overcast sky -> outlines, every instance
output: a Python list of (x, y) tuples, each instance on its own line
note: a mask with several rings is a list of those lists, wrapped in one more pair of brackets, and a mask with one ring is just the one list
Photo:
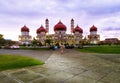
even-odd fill
[(18, 40), (18, 35), (22, 34), (21, 33), (20, 31), (22, 26), (26, 25), (30, 30), (30, 36), (31, 34), (34, 38), (36, 35), (36, 31), (41, 25), (45, 26), (45, 19), (48, 18), (50, 23), (50, 33), (54, 33), (53, 29), (54, 25), (58, 23), (60, 19), (67, 27), (67, 33), (70, 33), (70, 20), (73, 18), (75, 22), (75, 26), (78, 24), (83, 30), (83, 36), (86, 36), (90, 34), (89, 30), (92, 25), (95, 25), (98, 29), (98, 34), (100, 34), (100, 39), (103, 40), (106, 38), (114, 38), (112, 37), (119, 38), (120, 40), (120, 0), (0, 0), (0, 34), (3, 34), (6, 39)]

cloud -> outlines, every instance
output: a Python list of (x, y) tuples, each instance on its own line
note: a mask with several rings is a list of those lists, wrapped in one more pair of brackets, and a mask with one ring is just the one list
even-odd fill
[[(117, 31), (119, 30), (119, 26), (120, 20), (119, 21), (120, 15), (120, 0), (99, 0), (101, 1), (95, 0), (0, 0), (0, 27), (4, 27), (4, 29), (0, 28), (0, 33), (2, 33), (4, 32), (6, 36), (8, 36), (6, 30), (10, 29), (9, 31), (17, 30), (15, 31), (17, 31), (16, 35), (18, 36), (20, 31), (19, 31), (21, 27), (25, 24), (29, 27), (30, 27), (30, 34), (34, 35), (35, 37), (36, 33), (36, 29), (42, 24), (44, 25), (46, 17), (47, 18), (48, 18), (50, 22), (50, 29), (52, 34), (53, 32), (53, 28), (56, 23), (61, 19), (62, 22), (66, 25), (68, 29), (68, 33), (70, 33), (70, 21), (72, 17), (75, 21), (75, 26), (78, 24), (83, 30), (84, 31), (83, 35), (88, 35), (89, 33), (89, 28), (94, 24), (97, 28), (98, 26), (98, 32), (103, 38), (109, 36), (109, 34), (103, 34), (106, 33), (108, 31), (113, 32), (112, 36), (115, 36), (115, 31)], [(118, 37), (120, 36), (118, 35), (117, 35)], [(12, 35), (13, 36), (16, 34)], [(13, 38), (12, 36), (11, 38)]]
[(120, 27), (109, 27), (102, 30), (109, 31), (120, 31)]
[(85, 13), (89, 15), (89, 14), (92, 15), (94, 14), (95, 15), (109, 14), (115, 12), (119, 12), (120, 10), (120, 3), (119, 5), (120, 1), (118, 0), (114, 0), (114, 3), (113, 0), (100, 0), (102, 1), (90, 0), (92, 1), (87, 0), (83, 1), (83, 0), (54, 0), (25, 0), (20, 1), (12, 0), (1, 0), (0, 3), (1, 7), (0, 8), (2, 14), (7, 14), (15, 16), (17, 15), (24, 16), (38, 16), (42, 15), (40, 16), (46, 16), (44, 15), (48, 16), (52, 15), (59, 16), (62, 14), (69, 15), (72, 13), (72, 14), (76, 14), (78, 15), (84, 12)]
[(60, 0), (61, 4), (62, 3), (60, 7), (64, 9), (66, 9), (67, 12), (77, 13), (86, 12), (87, 14), (94, 15), (92, 14), (96, 15), (100, 15), (109, 14), (117, 12), (120, 12), (120, 1), (118, 0), (113, 0), (115, 1), (111, 0), (103, 0), (99, 1), (95, 0), (86, 0), (82, 1), (84, 0), (78, 0), (70, 1), (66, 0), (68, 1), (64, 0), (66, 1), (64, 3), (63, 0)]

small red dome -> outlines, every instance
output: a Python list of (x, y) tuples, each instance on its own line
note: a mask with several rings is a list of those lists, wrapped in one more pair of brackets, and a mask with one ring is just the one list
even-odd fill
[(66, 27), (60, 20), (54, 27), (54, 31), (58, 30), (62, 30), (66, 31)]
[(75, 33), (76, 32), (83, 33), (83, 31), (78, 25), (74, 28), (73, 32)]
[(21, 32), (25, 32), (23, 31), (29, 32), (29, 28), (25, 25), (21, 28)]
[(48, 31), (41, 25), (41, 27), (37, 29), (36, 33), (46, 32), (45, 33)]
[(90, 28), (90, 32), (95, 31), (97, 31), (97, 27), (95, 27), (94, 25)]

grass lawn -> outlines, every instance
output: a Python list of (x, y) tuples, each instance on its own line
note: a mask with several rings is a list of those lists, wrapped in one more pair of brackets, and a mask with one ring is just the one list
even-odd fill
[(8, 55), (4, 54), (0, 54), (0, 71), (9, 69), (20, 68), (29, 66), (40, 65), (44, 64), (44, 62), (42, 62), (39, 60), (37, 60), (33, 58), (24, 56), (14, 55), (10, 55), (6, 54)]
[(102, 46), (97, 46), (85, 47), (82, 49), (78, 49), (79, 51), (84, 52), (97, 53), (107, 53), (110, 54), (108, 53), (113, 54), (120, 54), (120, 45), (116, 46), (118, 45), (114, 45), (108, 46), (109, 45), (104, 45)]

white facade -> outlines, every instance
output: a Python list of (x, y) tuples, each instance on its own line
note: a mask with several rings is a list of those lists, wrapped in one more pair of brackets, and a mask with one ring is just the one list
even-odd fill
[(100, 37), (97, 33), (97, 31), (91, 31), (89, 36), (88, 34), (88, 36), (90, 44), (98, 44), (100, 40)]

